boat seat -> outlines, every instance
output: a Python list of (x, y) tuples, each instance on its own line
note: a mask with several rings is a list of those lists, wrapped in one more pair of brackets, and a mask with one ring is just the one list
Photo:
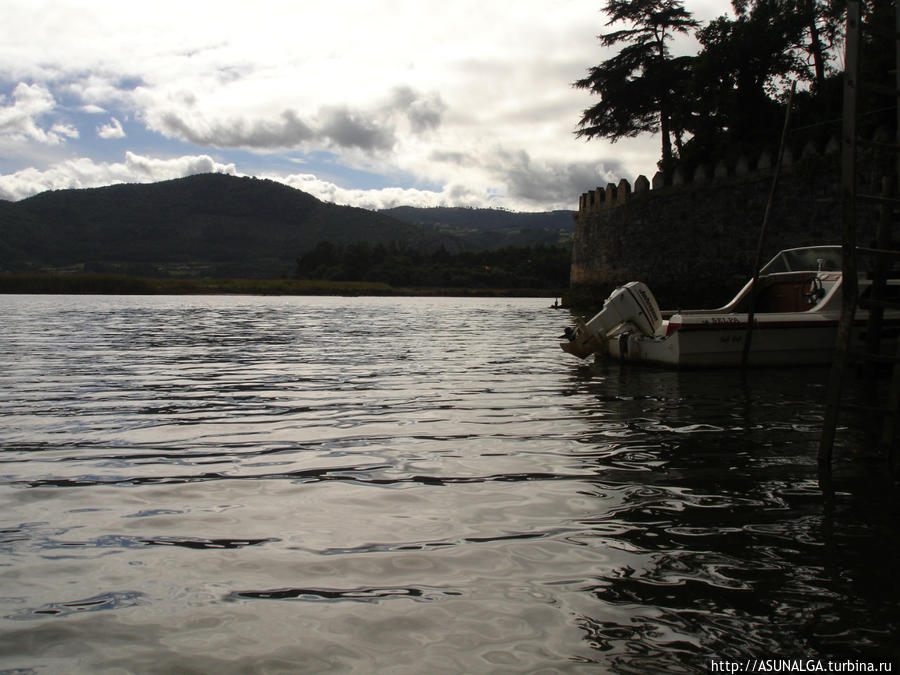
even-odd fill
[(799, 312), (808, 311), (815, 303), (810, 301), (804, 294), (810, 290), (810, 285), (816, 274), (805, 274), (801, 275), (791, 275), (787, 278), (771, 278), (765, 280), (757, 298), (756, 313)]

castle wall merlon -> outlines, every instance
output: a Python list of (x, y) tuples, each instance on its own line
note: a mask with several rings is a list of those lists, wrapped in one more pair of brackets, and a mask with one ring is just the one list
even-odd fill
[(695, 168), (692, 181), (694, 183), (700, 183), (704, 182), (708, 180), (708, 175), (706, 165), (700, 164)]
[(612, 183), (608, 183), (605, 190), (605, 207), (610, 208), (615, 205), (616, 199), (616, 186)]
[(619, 181), (616, 187), (616, 206), (624, 204), (628, 202), (631, 194), (631, 187), (628, 181), (624, 178)]
[[(652, 194), (690, 186), (706, 186), (732, 179), (749, 179), (772, 171), (775, 163), (771, 149), (765, 148), (755, 157), (741, 155), (730, 162), (720, 159), (695, 166), (688, 171), (686, 167), (678, 165), (667, 175), (658, 170), (650, 181), (643, 174), (636, 179), (633, 187), (624, 177), (616, 183), (609, 182), (605, 187), (600, 187), (580, 195), (577, 216), (623, 206), (635, 199), (642, 199)], [(837, 137), (832, 136), (822, 148), (810, 139), (800, 148), (785, 147), (782, 157), (782, 167), (790, 167), (810, 158), (836, 155), (842, 145)]]

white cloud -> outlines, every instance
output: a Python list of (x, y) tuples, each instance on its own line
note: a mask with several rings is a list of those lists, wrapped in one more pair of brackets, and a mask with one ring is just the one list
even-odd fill
[(286, 176), (264, 176), (306, 192), (324, 201), (374, 210), (384, 209), (402, 205), (422, 207), (449, 206), (453, 205), (488, 206), (489, 202), (484, 195), (475, 194), (467, 187), (456, 184), (447, 185), (440, 191), (394, 187), (364, 190), (340, 187), (333, 183), (323, 180), (312, 174), (294, 174)]
[(15, 201), (48, 190), (75, 188), (87, 188), (119, 183), (136, 183), (153, 182), (212, 172), (236, 174), (235, 165), (219, 163), (207, 155), (189, 156), (167, 159), (151, 158), (127, 152), (123, 163), (96, 162), (88, 157), (63, 161), (41, 170), (31, 167), (6, 175), (0, 175), (0, 199)]
[(127, 137), (119, 120), (112, 116), (108, 124), (97, 127), (97, 136), (103, 139), (119, 139)]
[(79, 138), (79, 131), (72, 125), (64, 123), (55, 123), (52, 126), (47, 136), (52, 139), (53, 143), (63, 142), (63, 137), (72, 138)]
[[(174, 152), (189, 157), (219, 156), (224, 165), (241, 150), (253, 152), (255, 173), (279, 178), (267, 162), (275, 156), (283, 167), (283, 153), (330, 153), (334, 158), (330, 181), (301, 173), (280, 179), (338, 203), (393, 204), (396, 199), (433, 203), (491, 204), (515, 208), (574, 208), (580, 192), (596, 184), (653, 173), (659, 153), (658, 139), (647, 137), (611, 144), (575, 140), (573, 132), (581, 112), (594, 101), (571, 84), (605, 56), (595, 36), (607, 29), (598, 4), (584, 0), (521, 0), (516, 5), (478, 0), (432, 3), (415, 0), (344, 0), (340, 3), (261, 0), (257, 3), (163, 0), (150, 4), (67, 0), (3, 0), (4, 21), (0, 23), (0, 87), (20, 83), (0, 104), (0, 149), (15, 147), (16, 170), (0, 178), (0, 194), (29, 194), (23, 190), (96, 185), (104, 174), (110, 182), (139, 180), (163, 170), (158, 165), (139, 170), (140, 161), (104, 162), (105, 139), (125, 137), (124, 120), (136, 159)], [(728, 0), (692, 0), (688, 5), (702, 21), (728, 10)], [(351, 170), (365, 171), (396, 187), (374, 190), (354, 188)], [(84, 159), (65, 161), (62, 151)], [(86, 132), (80, 140), (75, 122)]]
[[(78, 138), (78, 131), (70, 125), (62, 122), (56, 122), (48, 129), (40, 127), (38, 120), (56, 108), (56, 103), (52, 94), (47, 88), (37, 84), (30, 85), (20, 82), (15, 88), (12, 94), (13, 103), (0, 109), (0, 135), (9, 137), (15, 140), (30, 140), (45, 144), (59, 144), (64, 142), (66, 138)], [(0, 104), (7, 102), (5, 97), (0, 97)]]
[[(167, 159), (154, 158), (142, 156), (131, 152), (126, 152), (125, 168), (136, 178), (145, 177), (148, 181), (165, 180), (203, 173), (215, 173), (236, 174), (236, 168), (234, 164), (223, 164), (216, 161), (208, 155), (189, 156)], [(145, 182), (139, 180), (135, 182)]]

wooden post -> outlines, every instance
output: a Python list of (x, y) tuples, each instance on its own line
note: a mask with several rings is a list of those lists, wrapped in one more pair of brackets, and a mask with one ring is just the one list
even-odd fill
[[(879, 354), (883, 329), (883, 321), (884, 307), (877, 303), (885, 297), (886, 279), (891, 267), (891, 262), (887, 254), (875, 254), (870, 295), (869, 298), (874, 302), (869, 308), (869, 315), (866, 332), (867, 341), (866, 352), (872, 354)], [(882, 187), (881, 196), (883, 200), (880, 210), (880, 217), (876, 230), (876, 241), (875, 248), (887, 251), (892, 248), (891, 221), (893, 208), (889, 203), (891, 193), (892, 181), (890, 177), (886, 176), (882, 178)], [(875, 371), (874, 364), (870, 364), (869, 371)]]
[(842, 312), (828, 385), (824, 424), (818, 451), (818, 460), (820, 472), (830, 472), (838, 412), (845, 373), (858, 292), (856, 253), (856, 173), (857, 135), (856, 126), (858, 87), (858, 68), (860, 5), (859, 0), (850, 0), (848, 3), (845, 54), (841, 176), (841, 215), (843, 228), (842, 247)]
[[(900, 432), (900, 420), (887, 416), (883, 422), (882, 445), (886, 450), (890, 471), (894, 473), (895, 457), (895, 450)], [(894, 0), (895, 12), (895, 66), (896, 90), (900, 96), (900, 0)], [(900, 409), (900, 365), (894, 363), (889, 396), (889, 409), (896, 411)], [(900, 151), (896, 158), (894, 193), (900, 195)], [(892, 210), (890, 206), (884, 205), (885, 213), (882, 219), (882, 223), (887, 230), (891, 224)], [(897, 110), (895, 142), (900, 147), (900, 105)], [(887, 192), (890, 186), (887, 178), (883, 185), (883, 192)], [(900, 357), (900, 337), (898, 337), (897, 350), (896, 354)], [(890, 193), (883, 196), (889, 197)], [(889, 232), (886, 237), (891, 237)]]

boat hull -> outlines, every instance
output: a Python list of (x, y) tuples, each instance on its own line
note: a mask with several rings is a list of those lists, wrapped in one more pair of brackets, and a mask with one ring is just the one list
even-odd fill
[[(610, 357), (628, 361), (649, 363), (673, 367), (732, 367), (742, 365), (744, 342), (747, 337), (746, 318), (733, 315), (707, 316), (697, 321), (676, 315), (670, 320), (675, 328), (663, 337), (650, 337), (633, 330), (625, 330), (609, 337), (605, 351)], [(839, 322), (837, 318), (806, 314), (790, 315), (779, 314), (770, 316), (758, 316), (752, 332), (748, 366), (774, 366), (827, 364), (832, 360)], [(883, 343), (884, 353), (890, 353), (895, 347), (900, 320), (886, 321)], [(861, 347), (865, 339), (865, 322), (860, 322), (854, 326), (852, 340)]]
[[(575, 329), (567, 329), (561, 348), (581, 359), (593, 354), (606, 355), (627, 361), (644, 362), (676, 367), (730, 367), (743, 365), (746, 341), (750, 340), (746, 365), (767, 366), (826, 364), (832, 360), (843, 309), (842, 248), (834, 245), (787, 249), (778, 253), (728, 304), (716, 309), (678, 310), (665, 319), (666, 312), (659, 312), (651, 292), (641, 282), (631, 282), (615, 290), (604, 303), (603, 308), (589, 322), (579, 320)], [(900, 282), (891, 278), (876, 290), (867, 275), (861, 275), (854, 290), (859, 298), (900, 299)], [(881, 354), (896, 354), (900, 324), (900, 311), (889, 309), (882, 312)], [(860, 307), (852, 327), (852, 347), (864, 347), (869, 313)], [(750, 308), (754, 308), (752, 330), (748, 330)]]

